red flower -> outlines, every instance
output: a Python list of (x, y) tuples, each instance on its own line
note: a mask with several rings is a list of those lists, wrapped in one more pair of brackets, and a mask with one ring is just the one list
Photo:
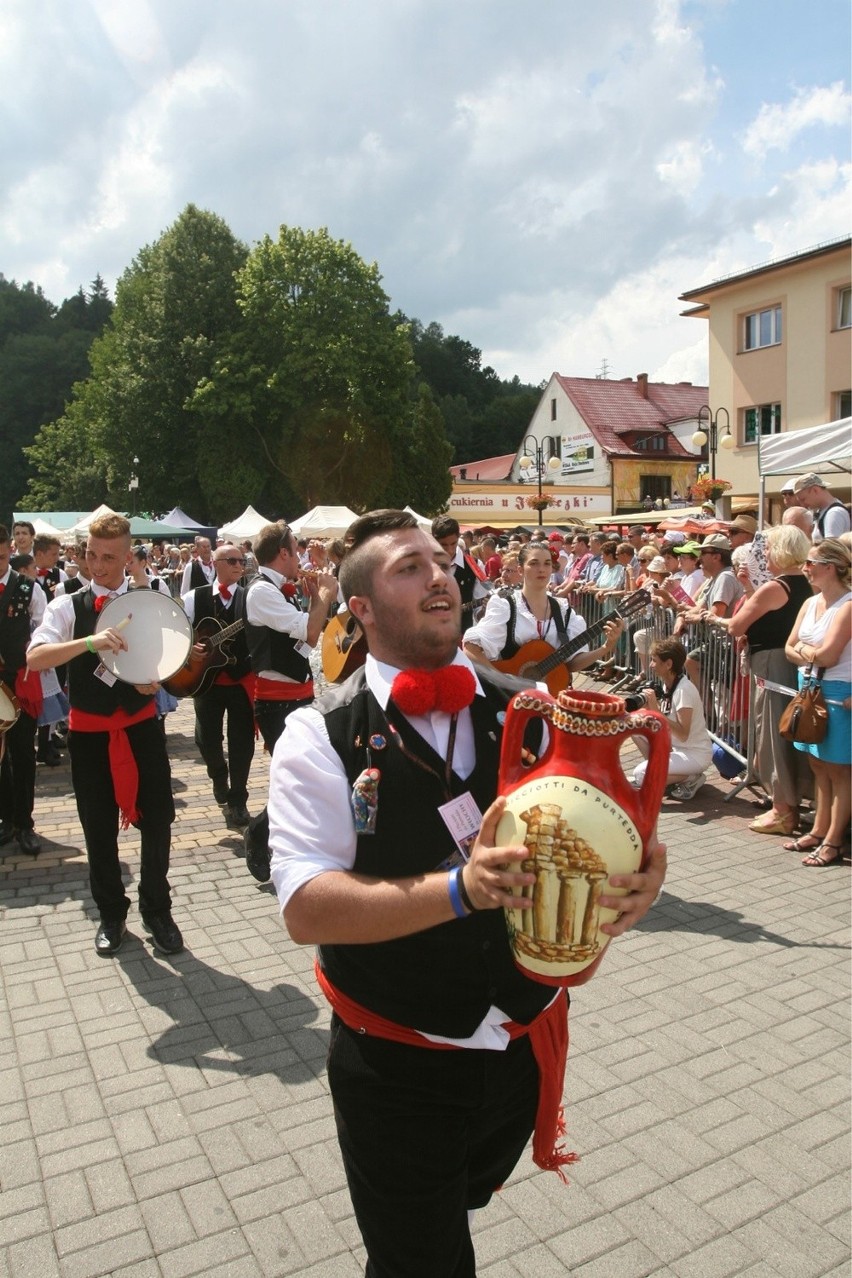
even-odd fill
[(100, 613), (103, 608), (109, 601), (109, 594), (105, 595), (97, 596), (94, 599), (94, 608), (96, 613)]
[(287, 600), (292, 600), (297, 595), (297, 586), (292, 582), (286, 581), (282, 583), (280, 588), (281, 592)]

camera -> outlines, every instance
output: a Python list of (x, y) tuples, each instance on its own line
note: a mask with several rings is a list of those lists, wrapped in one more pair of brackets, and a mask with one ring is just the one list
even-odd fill
[(641, 709), (645, 706), (645, 692), (649, 690), (654, 692), (658, 700), (662, 697), (664, 690), (661, 683), (656, 680), (644, 680), (631, 690), (620, 693), (629, 712)]

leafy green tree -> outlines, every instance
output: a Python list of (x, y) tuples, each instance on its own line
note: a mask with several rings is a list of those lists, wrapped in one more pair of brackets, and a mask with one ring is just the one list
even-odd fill
[(367, 509), (394, 485), (413, 423), (409, 386), (413, 369), (408, 331), (390, 315), (377, 264), (366, 264), (349, 244), (333, 240), (326, 229), (311, 232), (282, 225), (276, 242), (267, 236), (252, 251), (239, 277), (239, 303), (244, 322), (197, 391), (195, 403), (208, 431), (219, 421), (243, 439), (243, 463), (256, 471), (256, 493), (267, 509), (304, 509), (318, 503), (347, 504), (356, 509)]
[[(41, 426), (60, 415), (76, 381), (84, 377), (88, 368), (88, 352), (97, 329), (106, 321), (112, 305), (101, 280), (97, 307), (82, 289), (57, 310), (32, 283), (21, 287), (0, 277), (0, 510), (6, 518), (19, 505), (33, 474), (33, 460), (27, 453)], [(68, 468), (63, 465), (55, 474), (53, 484), (56, 496)]]
[[(206, 511), (209, 503), (199, 459), (203, 449), (202, 423), (188, 405), (198, 383), (211, 369), (224, 339), (241, 320), (236, 304), (235, 275), (247, 253), (221, 218), (190, 205), (155, 243), (142, 249), (119, 281), (111, 324), (91, 349), (91, 375), (75, 387), (73, 399), (57, 429), (46, 433), (31, 456), (38, 467), (38, 492), (47, 490), (49, 474), (82, 450), (102, 470), (105, 485), (100, 497), (120, 507), (125, 506), (131, 474), (139, 475), (139, 504), (148, 509), (166, 509), (179, 501), (193, 510)], [(103, 284), (98, 277), (93, 286), (92, 306), (103, 306)]]

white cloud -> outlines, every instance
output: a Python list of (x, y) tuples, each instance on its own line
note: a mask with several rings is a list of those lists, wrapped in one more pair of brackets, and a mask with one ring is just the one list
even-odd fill
[(700, 185), (704, 170), (704, 158), (713, 152), (711, 145), (707, 142), (696, 139), (677, 141), (655, 167), (661, 182), (670, 187), (679, 195), (685, 197), (691, 196)]
[(758, 115), (746, 129), (743, 140), (743, 150), (749, 155), (762, 158), (772, 149), (786, 151), (799, 134), (816, 125), (827, 127), (845, 126), (848, 134), (852, 96), (840, 81), (830, 85), (798, 90), (788, 104), (762, 104)]

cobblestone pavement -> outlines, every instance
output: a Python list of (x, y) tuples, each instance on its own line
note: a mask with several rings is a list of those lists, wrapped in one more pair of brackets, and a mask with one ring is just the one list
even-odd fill
[[(311, 952), (289, 943), (270, 893), (253, 882), (240, 859), (241, 841), (224, 827), (193, 746), (190, 704), (168, 719), (178, 808), (171, 880), (187, 950), (170, 960), (154, 956), (135, 912), (120, 956), (103, 961), (92, 950), (95, 925), (67, 767), (39, 770), (36, 816), (46, 851), (34, 862), (7, 845), (0, 853), (0, 973), (3, 991), (0, 1096), (0, 1277), (5, 1278), (183, 1278), (187, 1276), (345, 1278), (363, 1273), (363, 1254), (338, 1159), (324, 1069), (329, 1014), (313, 985)], [(673, 1278), (849, 1278), (849, 1000), (848, 867), (809, 871), (775, 839), (745, 830), (754, 809), (747, 793), (723, 804), (729, 786), (719, 780), (686, 804), (665, 803), (661, 826), (672, 864), (664, 896), (644, 925), (613, 945), (598, 976), (575, 994), (566, 1092), (571, 1147), (582, 1154), (569, 1189), (525, 1160), (474, 1227), (479, 1273), (494, 1278), (669, 1276)], [(267, 760), (258, 754), (252, 772), (252, 811), (264, 802)], [(132, 831), (121, 838), (127, 878), (135, 878), (139, 842)]]

